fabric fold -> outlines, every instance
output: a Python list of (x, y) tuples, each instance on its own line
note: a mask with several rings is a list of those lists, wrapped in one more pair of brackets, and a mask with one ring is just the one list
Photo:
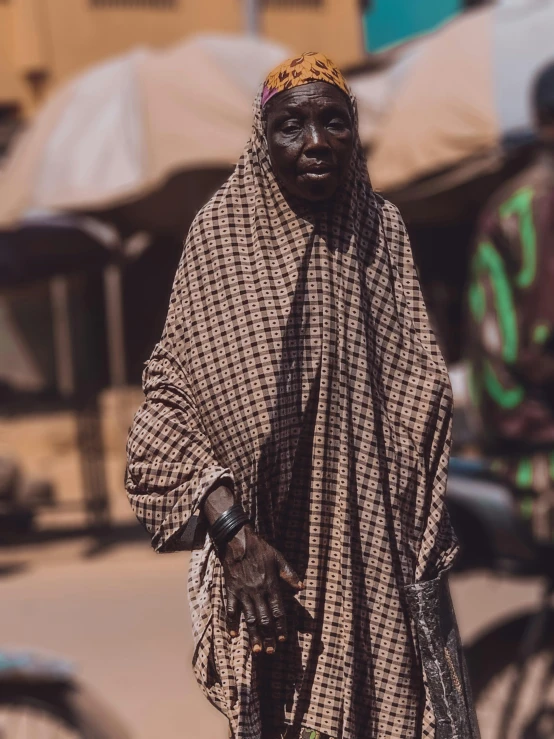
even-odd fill
[(216, 462), (193, 400), (187, 389), (189, 385), (182, 367), (167, 346), (170, 340), (167, 334), (156, 348), (144, 372), (143, 381), (145, 400), (135, 417), (127, 446), (126, 488), (133, 511), (152, 538), (152, 547), (159, 552), (169, 552), (191, 548), (190, 536), (186, 536), (187, 525), (196, 523), (193, 518), (205, 496), (218, 485), (234, 486), (232, 472)]

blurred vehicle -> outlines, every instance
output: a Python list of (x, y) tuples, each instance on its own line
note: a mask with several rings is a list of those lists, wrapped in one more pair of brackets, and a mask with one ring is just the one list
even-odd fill
[(57, 658), (46, 658), (30, 652), (13, 652), (0, 650), (0, 739), (39, 739), (43, 737), (55, 737), (59, 739), (129, 739), (129, 734), (106, 706), (99, 702), (77, 679), (70, 663)]
[(486, 462), (452, 458), (447, 493), (449, 512), (461, 546), (461, 554), (455, 566), (457, 572), (487, 570), (501, 576), (542, 578), (543, 594), (535, 609), (519, 614), (493, 626), (466, 647), (467, 663), (483, 739), (551, 739), (554, 735), (554, 610), (552, 606), (554, 587), (554, 545), (539, 544), (533, 538), (519, 515), (514, 493), (494, 476)]

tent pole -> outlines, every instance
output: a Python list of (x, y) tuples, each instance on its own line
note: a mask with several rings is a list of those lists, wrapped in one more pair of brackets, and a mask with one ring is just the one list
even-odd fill
[(68, 289), (68, 282), (66, 278), (58, 276), (50, 280), (50, 291), (52, 310), (54, 343), (55, 351), (56, 377), (58, 390), (61, 396), (65, 398), (73, 397), (75, 390), (73, 344), (71, 332), (70, 311)]
[(244, 8), (245, 31), (250, 34), (254, 35), (258, 35), (260, 30), (260, 9), (259, 5), (261, 0), (243, 0)]
[(104, 271), (105, 302), (110, 378), (112, 387), (123, 387), (126, 383), (127, 378), (126, 368), (122, 285), (121, 266), (117, 264), (109, 264)]

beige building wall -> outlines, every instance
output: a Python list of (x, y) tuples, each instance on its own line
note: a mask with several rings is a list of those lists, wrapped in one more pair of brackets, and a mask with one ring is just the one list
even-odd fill
[(15, 66), (15, 41), (13, 31), (13, 5), (0, 1), (0, 106), (4, 103), (12, 103), (18, 101), (23, 101), (25, 97), (25, 88), (24, 83)]
[[(26, 113), (31, 113), (49, 89), (90, 65), (108, 57), (124, 52), (137, 45), (166, 46), (196, 32), (223, 31), (233, 32), (242, 31), (244, 22), (243, 0), (0, 0), (0, 105), (17, 100)], [(340, 65), (358, 60), (363, 50), (359, 0), (321, 0), (311, 5), (304, 0), (262, 0), (261, 31), (267, 37), (287, 45), (295, 52), (313, 49), (324, 51)]]
[(320, 51), (328, 56), (340, 66), (360, 61), (364, 53), (362, 23), (362, 14), (359, 0), (321, 0), (318, 5), (302, 7), (300, 3), (295, 7), (291, 4), (280, 5), (269, 3), (262, 16), (262, 31), (266, 36), (289, 46), (296, 52), (307, 51)]
[[(51, 62), (58, 81), (99, 60), (122, 52), (139, 44), (162, 46), (173, 43), (192, 33), (209, 29), (215, 31), (235, 31), (239, 29), (240, 17), (238, 4), (235, 0), (215, 2), (211, 0), (175, 0), (174, 6), (149, 7), (134, 4), (114, 6), (109, 4), (94, 6), (91, 0), (31, 0), (48, 6), (48, 18), (44, 21), (50, 29), (51, 39)], [(217, 13), (209, 12), (213, 6), (219, 6)]]

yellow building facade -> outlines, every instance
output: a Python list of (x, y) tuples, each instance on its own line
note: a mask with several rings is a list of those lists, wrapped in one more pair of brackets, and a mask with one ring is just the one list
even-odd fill
[[(25, 114), (31, 113), (49, 89), (90, 65), (138, 45), (166, 46), (194, 33), (216, 31), (239, 32), (245, 29), (245, 0), (0, 0), (0, 112), (17, 108)], [(356, 63), (364, 52), (360, 0), (260, 0), (259, 27), (263, 36), (287, 45), (295, 52), (312, 49), (322, 50), (339, 64)]]

